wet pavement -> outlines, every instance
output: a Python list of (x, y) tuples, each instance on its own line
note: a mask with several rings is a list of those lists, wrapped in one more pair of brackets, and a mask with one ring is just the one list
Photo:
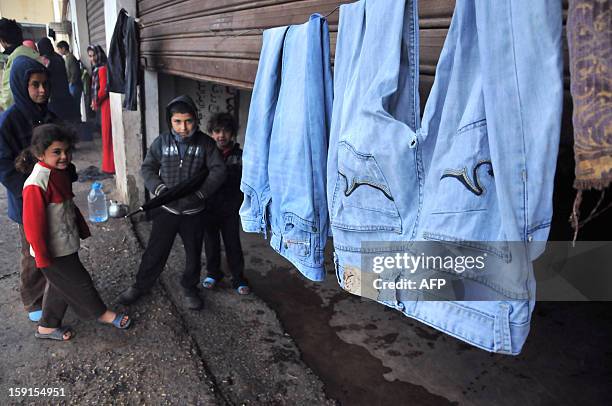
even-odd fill
[[(18, 288), (16, 228), (3, 214), (0, 218), (0, 367), (0, 404), (231, 404), (246, 404), (441, 405), (450, 404), (473, 405), (537, 405), (612, 404), (610, 385), (612, 381), (612, 306), (608, 303), (537, 303), (531, 333), (521, 355), (514, 357), (486, 353), (370, 300), (359, 298), (339, 289), (330, 260), (326, 261), (327, 279), (322, 284), (304, 280), (291, 265), (272, 250), (261, 235), (242, 235), (247, 273), (254, 294), (241, 298), (224, 280), (214, 291), (202, 291), (206, 309), (196, 312), (183, 309), (178, 282), (184, 262), (179, 238), (158, 286), (129, 309), (136, 323), (128, 333), (78, 319), (70, 311), (66, 320), (78, 331), (73, 343), (42, 342), (33, 338), (34, 324), (28, 321), (19, 301)], [(131, 283), (150, 229), (150, 222), (131, 223), (115, 219), (92, 227), (92, 238), (84, 242), (80, 254), (106, 302), (113, 306), (116, 295)], [(66, 396), (59, 398), (9, 398), (9, 387), (64, 387)], [(81, 143), (76, 159), (77, 166), (99, 165), (96, 144)], [(85, 196), (91, 183), (75, 183), (76, 203), (86, 212)], [(6, 212), (6, 196), (3, 187), (0, 193), (0, 212)], [(113, 192), (113, 180), (104, 180), (105, 190)]]

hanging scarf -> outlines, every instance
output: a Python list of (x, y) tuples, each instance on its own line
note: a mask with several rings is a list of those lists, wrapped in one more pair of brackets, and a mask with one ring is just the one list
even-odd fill
[[(612, 82), (612, 22), (610, 15), (612, 0), (570, 0), (569, 4), (567, 28), (571, 82), (570, 88), (573, 100), (574, 153), (576, 162), (574, 187), (578, 190), (574, 205), (571, 221), (575, 231), (575, 241), (579, 227), (611, 207), (611, 205), (599, 210), (605, 199), (605, 190), (612, 181), (612, 108), (610, 110)], [(584, 221), (579, 221), (583, 190), (596, 189), (601, 191), (601, 199)]]

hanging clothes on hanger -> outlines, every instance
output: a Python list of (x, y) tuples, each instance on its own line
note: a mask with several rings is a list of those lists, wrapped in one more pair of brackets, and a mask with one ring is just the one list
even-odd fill
[(125, 9), (121, 9), (118, 15), (110, 44), (108, 60), (109, 79), (108, 88), (110, 92), (126, 94), (123, 106), (125, 109), (133, 111), (137, 110), (137, 92), (139, 60), (139, 54), (136, 22), (134, 17), (130, 17)]
[[(350, 292), (369, 297), (486, 351), (518, 355), (527, 337), (536, 295), (532, 263), (541, 253), (550, 229), (553, 185), (560, 130), (563, 89), (562, 83), (561, 4), (559, 0), (532, 2), (521, 0), (458, 2), (438, 63), (435, 80), (421, 120), (418, 88), (419, 68), (418, 6), (416, 0), (390, 2), (383, 7), (371, 0), (341, 6), (335, 63), (334, 100), (329, 154), (327, 192), (334, 243), (336, 271), (339, 283)], [(424, 257), (429, 254), (427, 243), (433, 252), (451, 252), (458, 256), (479, 255), (487, 258), (486, 268), (482, 273), (464, 272), (458, 280), (461, 300), (436, 299), (437, 293), (399, 288), (380, 289), (372, 286), (374, 279), (395, 283), (404, 276), (401, 271), (380, 274), (366, 266), (373, 256), (391, 255), (400, 247), (405, 253)], [(445, 275), (442, 269), (417, 267), (415, 273), (425, 275)]]
[(323, 254), (329, 227), (325, 191), (328, 138), (332, 104), (332, 87), (328, 23), (320, 14), (313, 14), (307, 23), (266, 30), (263, 35), (263, 44), (249, 112), (249, 119), (246, 130), (241, 189), (245, 196), (240, 212), (243, 230), (266, 234), (270, 227), (270, 245), (281, 255), (290, 261), (308, 279), (319, 281), (324, 279)]

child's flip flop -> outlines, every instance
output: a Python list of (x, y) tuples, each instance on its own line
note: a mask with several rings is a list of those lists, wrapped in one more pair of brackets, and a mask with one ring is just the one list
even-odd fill
[[(44, 334), (37, 331), (35, 333), (35, 337), (41, 339), (48, 339), (62, 341), (68, 341), (72, 339), (75, 335), (69, 326), (64, 326), (66, 327), (61, 327), (56, 329), (50, 333)], [(70, 334), (68, 339), (64, 339), (64, 335), (69, 332)]]
[(202, 286), (206, 289), (213, 289), (217, 283), (215, 279), (211, 277), (206, 277), (202, 282)]
[[(130, 327), (132, 319), (126, 314), (124, 313), (117, 313), (116, 318), (112, 321), (112, 325), (119, 329), (127, 329)], [(127, 320), (124, 325), (121, 324), (121, 320), (122, 321), (124, 317), (127, 317)]]
[(32, 322), (39, 322), (42, 316), (42, 310), (38, 310), (36, 311), (29, 312), (28, 316), (29, 318)]
[(236, 290), (239, 295), (246, 295), (250, 294), (250, 289), (249, 287), (245, 285), (240, 285)]

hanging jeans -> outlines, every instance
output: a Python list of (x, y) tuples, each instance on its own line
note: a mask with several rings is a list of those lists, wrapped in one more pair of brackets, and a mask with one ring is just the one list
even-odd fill
[(379, 294), (374, 299), (444, 332), (485, 350), (518, 355), (527, 337), (535, 299), (535, 283), (531, 262), (540, 255), (550, 227), (554, 173), (559, 140), (562, 99), (561, 1), (557, 0), (528, 1), (524, 0), (459, 0), (436, 69), (435, 81), (421, 119), (420, 115), (418, 11), (416, 0), (385, 2), (385, 7), (372, 0), (363, 0), (341, 6), (335, 62), (334, 99), (327, 170), (327, 191), (338, 281), (342, 287), (358, 295), (368, 279), (362, 260), (370, 254), (385, 254), (386, 247), (369, 247), (368, 242), (397, 242), (417, 251), (419, 242), (440, 242), (456, 249), (488, 254), (489, 271), (470, 280), (485, 292), (480, 300), (427, 300), (418, 294), (399, 291), (393, 296)]
[(271, 230), (270, 246), (287, 259), (308, 279), (319, 281), (324, 279), (323, 253), (329, 229), (326, 195), (326, 168), (329, 130), (332, 102), (332, 88), (328, 25), (326, 20), (315, 13), (306, 24), (269, 29), (264, 32), (261, 54), (249, 112), (249, 120), (246, 131), (241, 189), (245, 193), (240, 213), (243, 229), (247, 232), (258, 232), (266, 234), (269, 226)]

